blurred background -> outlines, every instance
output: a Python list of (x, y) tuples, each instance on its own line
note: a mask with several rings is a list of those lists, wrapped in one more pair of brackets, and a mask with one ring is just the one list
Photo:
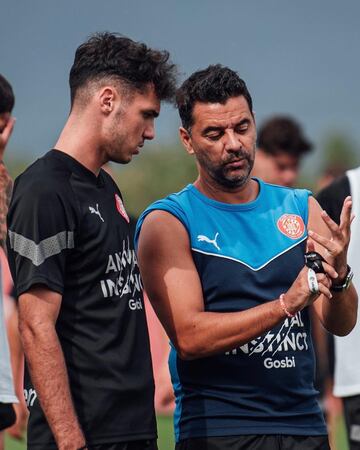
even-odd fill
[[(360, 128), (359, 124), (360, 110), (359, 94), (360, 62), (358, 51), (360, 40), (360, 3), (356, 0), (341, 1), (327, 0), (292, 2), (281, 0), (247, 2), (239, 0), (227, 0), (221, 3), (215, 0), (181, 1), (158, 0), (154, 2), (107, 0), (101, 3), (94, 0), (64, 0), (60, 2), (40, 0), (6, 2), (1, 0), (0, 53), (0, 72), (12, 83), (16, 96), (15, 115), (17, 123), (7, 150), (7, 162), (13, 175), (17, 174), (22, 168), (52, 147), (66, 119), (69, 109), (68, 76), (76, 47), (95, 31), (116, 31), (160, 49), (166, 48), (170, 51), (173, 61), (180, 65), (180, 81), (195, 70), (213, 63), (222, 63), (238, 71), (247, 83), (253, 97), (257, 123), (261, 122), (270, 115), (279, 113), (292, 115), (303, 125), (305, 133), (314, 142), (315, 150), (304, 162), (300, 184), (315, 188), (318, 178), (328, 166), (338, 163), (347, 167), (354, 167), (359, 161)], [(176, 189), (193, 179), (195, 172), (192, 161), (180, 147), (177, 132), (179, 121), (176, 110), (171, 106), (165, 105), (157, 122), (157, 137), (154, 142), (145, 146), (142, 152), (130, 166), (114, 167), (115, 173), (125, 197), (128, 211), (135, 215), (156, 198)]]
[[(196, 70), (214, 63), (228, 65), (244, 78), (252, 95), (258, 124), (273, 114), (288, 114), (299, 120), (315, 149), (303, 162), (299, 184), (317, 191), (320, 177), (328, 170), (344, 170), (360, 164), (360, 110), (359, 91), (360, 69), (359, 47), (360, 41), (360, 2), (353, 0), (342, 2), (331, 0), (292, 2), (285, 0), (259, 0), (252, 2), (237, 0), (216, 1), (212, 0), (183, 1), (159, 0), (151, 2), (143, 0), (126, 1), (64, 0), (60, 2), (41, 0), (5, 2), (1, 0), (0, 17), (0, 71), (12, 84), (16, 98), (14, 113), (17, 122), (6, 152), (6, 162), (12, 175), (16, 176), (28, 165), (52, 147), (66, 119), (69, 109), (68, 76), (76, 47), (92, 33), (98, 31), (118, 32), (157, 48), (169, 50), (173, 61), (179, 65), (180, 81)], [(179, 120), (176, 110), (171, 105), (164, 105), (156, 126), (157, 135), (155, 141), (146, 145), (129, 166), (111, 166), (123, 194), (128, 212), (136, 216), (152, 201), (182, 187), (194, 179), (196, 171), (193, 161), (180, 146), (178, 135)], [(160, 423), (160, 449), (172, 449), (170, 418), (163, 418)], [(346, 449), (341, 436), (342, 430), (340, 420), (337, 444), (339, 450)], [(23, 444), (10, 444), (9, 450), (24, 448)]]

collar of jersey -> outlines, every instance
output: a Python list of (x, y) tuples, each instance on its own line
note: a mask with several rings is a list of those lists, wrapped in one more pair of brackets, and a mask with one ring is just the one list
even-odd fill
[(257, 207), (260, 202), (263, 195), (263, 181), (257, 178), (253, 177), (251, 178), (258, 182), (259, 186), (259, 191), (258, 195), (255, 200), (250, 202), (233, 204), (221, 202), (210, 198), (201, 193), (193, 184), (188, 184), (187, 189), (193, 194), (202, 201), (216, 208), (224, 210), (238, 211), (251, 210)]
[(71, 171), (76, 173), (80, 176), (84, 177), (88, 179), (97, 185), (101, 185), (102, 181), (101, 170), (97, 177), (92, 171), (88, 169), (82, 164), (77, 160), (68, 154), (62, 151), (53, 148), (50, 152), (56, 157), (60, 159), (65, 162)]

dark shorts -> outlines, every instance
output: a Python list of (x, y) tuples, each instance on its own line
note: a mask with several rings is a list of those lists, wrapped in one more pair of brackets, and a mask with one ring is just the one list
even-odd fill
[(0, 403), (0, 431), (9, 427), (14, 424), (16, 420), (16, 416), (15, 411), (12, 404), (10, 403)]
[(217, 437), (195, 438), (184, 440), (176, 444), (176, 450), (330, 450), (330, 448), (327, 436), (298, 436), (276, 435), (243, 435), (241, 436)]
[(90, 450), (158, 450), (157, 441), (152, 439), (151, 440), (147, 440), (135, 441), (118, 443), (112, 444), (104, 444), (92, 446), (87, 447)]
[(360, 395), (343, 398), (345, 418), (346, 426), (348, 435), (349, 445), (350, 450), (360, 450)]

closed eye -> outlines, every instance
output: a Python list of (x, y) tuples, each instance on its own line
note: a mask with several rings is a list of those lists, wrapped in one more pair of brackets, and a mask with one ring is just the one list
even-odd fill
[(245, 121), (239, 124), (235, 127), (235, 132), (238, 133), (244, 133), (249, 129), (249, 125), (250, 125), (248, 121)]

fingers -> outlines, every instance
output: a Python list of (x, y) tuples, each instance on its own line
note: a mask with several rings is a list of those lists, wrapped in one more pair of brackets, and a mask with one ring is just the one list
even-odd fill
[(340, 229), (346, 231), (344, 230), (349, 230), (350, 232), (350, 225), (353, 219), (352, 218), (352, 200), (351, 196), (349, 196), (345, 198), (342, 209), (340, 217)]
[(321, 216), (323, 220), (331, 232), (333, 237), (337, 237), (341, 238), (343, 231), (347, 235), (350, 231), (350, 225), (353, 219), (352, 212), (352, 200), (351, 196), (347, 196), (344, 201), (340, 217), (340, 225), (337, 225), (329, 216), (325, 210), (321, 211)]
[(338, 274), (334, 268), (334, 267), (327, 263), (328, 262), (323, 262), (322, 264), (326, 274), (332, 279), (334, 279), (338, 278)]
[(316, 298), (321, 294), (325, 295), (328, 299), (332, 299), (332, 294), (330, 290), (331, 284), (332, 284), (330, 279), (324, 274), (316, 274), (318, 289), (317, 293), (312, 293), (310, 290), (310, 294), (314, 296)]
[(336, 243), (332, 240), (325, 237), (311, 230), (308, 230), (308, 233), (311, 238), (316, 242), (322, 246), (331, 253), (334, 253), (336, 249)]
[(328, 286), (324, 284), (319, 282), (319, 294), (322, 294), (330, 300), (332, 298), (332, 294)]
[(323, 220), (333, 235), (339, 233), (339, 227), (336, 222), (333, 221), (324, 209), (321, 212), (321, 216)]

